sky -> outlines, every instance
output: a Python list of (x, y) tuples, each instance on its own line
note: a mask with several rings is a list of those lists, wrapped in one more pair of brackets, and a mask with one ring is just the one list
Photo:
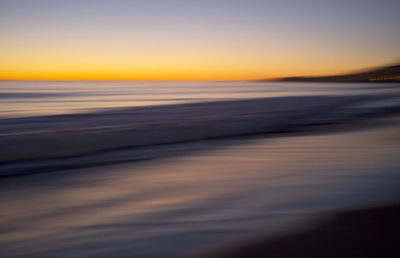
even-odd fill
[(384, 65), (400, 61), (400, 1), (338, 0), (301, 1), (219, 0), (146, 0), (140, 1), (104, 0), (0, 0), (0, 79), (7, 80), (243, 80), (306, 75), (310, 76), (335, 74)]

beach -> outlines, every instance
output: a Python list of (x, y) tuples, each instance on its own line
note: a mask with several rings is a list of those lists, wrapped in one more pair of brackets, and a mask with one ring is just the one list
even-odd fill
[(377, 258), (400, 257), (400, 190), (400, 18), (400, 1), (386, 0), (289, 1), (193, 0), (108, 1), (0, 0), (0, 258)]
[(299, 232), (283, 235), (263, 240), (258, 239), (246, 246), (242, 243), (231, 250), (227, 250), (216, 257), (295, 257), (325, 257), (329, 258), (348, 257), (396, 257), (400, 255), (399, 241), (397, 235), (400, 228), (400, 224), (398, 220), (400, 213), (400, 206), (396, 204), (385, 206), (380, 206), (372, 208), (349, 211), (333, 215), (324, 222), (314, 223), (318, 225), (309, 225), (310, 229)]
[(324, 95), (324, 84), (312, 85), (308, 91), (305, 84), (284, 84), (279, 95), (275, 85), (261, 83), (257, 88), (259, 92), (275, 93), (270, 96), (257, 94), (249, 98), (224, 97), (221, 92), (218, 100), (191, 101), (188, 97), (181, 103), (118, 107), (103, 109), (87, 109), (77, 112), (60, 111), (56, 114), (26, 115), (21, 111), (16, 115), (8, 114), (0, 119), (1, 129), (0, 197), (2, 213), (0, 225), (0, 251), (3, 257), (243, 257), (243, 252), (249, 257), (257, 257), (251, 248), (262, 244), (264, 250), (291, 245), (293, 240), (281, 240), (281, 236), (311, 231), (342, 212), (398, 203), (400, 137), (399, 88), (372, 84), (326, 85)]

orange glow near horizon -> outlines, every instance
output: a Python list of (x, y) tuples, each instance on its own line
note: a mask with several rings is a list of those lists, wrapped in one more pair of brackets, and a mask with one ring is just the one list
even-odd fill
[(135, 53), (128, 54), (120, 53), (106, 53), (100, 49), (89, 54), (74, 50), (65, 51), (60, 49), (59, 51), (40, 51), (28, 53), (22, 50), (7, 51), (0, 62), (0, 80), (120, 80), (179, 81), (247, 80), (276, 78), (288, 76), (321, 75), (341, 73), (351, 71), (357, 68), (366, 68), (357, 64), (357, 59), (342, 66), (337, 62), (324, 63), (323, 60), (310, 60), (306, 61), (300, 56), (295, 61), (284, 63), (280, 59), (287, 61), (287, 57), (273, 56), (266, 53), (259, 55), (248, 53), (240, 55), (234, 53), (230, 55), (229, 50), (225, 53), (209, 51), (198, 52), (195, 48), (192, 53), (188, 49), (187, 52), (166, 50), (169, 54), (156, 53), (152, 56), (140, 56)]
[[(391, 63), (397, 57), (400, 40), (398, 32), (396, 7), (389, 8), (378, 14), (375, 7), (359, 12), (359, 5), (347, 6), (338, 12), (324, 12), (336, 6), (329, 2), (318, 7), (306, 8), (296, 2), (290, 5), (281, 3), (271, 4), (268, 0), (250, 4), (246, 1), (235, 1), (226, 5), (223, 1), (181, 1), (177, 4), (166, 1), (140, 3), (125, 1), (71, 1), (32, 2), (6, 1), (0, 3), (0, 80), (187, 80), (192, 81), (265, 79), (290, 76), (313, 76), (338, 74)], [(377, 21), (383, 30), (376, 30)], [(355, 23), (355, 14), (359, 15)]]
[(297, 49), (288, 51), (285, 46), (275, 46), (271, 48), (266, 48), (259, 44), (252, 47), (247, 44), (234, 44), (222, 47), (218, 45), (206, 47), (195, 42), (184, 42), (188, 44), (173, 44), (174, 39), (168, 39), (172, 42), (166, 45), (148, 46), (144, 44), (129, 46), (121, 46), (114, 42), (103, 42), (94, 40), (90, 43), (84, 44), (80, 42), (53, 42), (34, 45), (6, 45), (1, 48), (0, 75), (0, 80), (172, 80), (198, 81), (223, 80), (243, 80), (264, 79), (291, 76), (338, 74), (375, 65), (377, 61), (384, 65), (387, 59), (376, 56), (371, 60), (356, 58), (348, 59), (346, 63), (340, 58), (336, 58), (337, 52), (333, 51), (320, 55), (321, 50), (312, 50), (307, 46), (301, 46)]

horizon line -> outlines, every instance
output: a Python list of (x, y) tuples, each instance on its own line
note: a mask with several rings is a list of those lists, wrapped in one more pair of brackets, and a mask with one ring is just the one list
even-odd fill
[(274, 77), (260, 78), (260, 77), (249, 79), (224, 79), (218, 80), (208, 79), (93, 79), (31, 79), (0, 79), (0, 82), (9, 81), (21, 82), (25, 81), (30, 82), (257, 82), (262, 81), (266, 82), (271, 81), (271, 82), (278, 81), (285, 78), (300, 77), (315, 77), (338, 76), (349, 75), (359, 73), (371, 71), (377, 69), (388, 67), (396, 66), (400, 65), (400, 62), (389, 62), (385, 65), (380, 65), (372, 66), (368, 68), (357, 69), (353, 69), (349, 71), (338, 74), (312, 76), (308, 75), (292, 76), (289, 75), (285, 76)]
[[(0, 79), (0, 82), (10, 81), (21, 82), (25, 81), (28, 82), (242, 82), (257, 81), (261, 79), (243, 79), (221, 80), (189, 80), (185, 79), (179, 80), (172, 80), (164, 79), (166, 80), (158, 79), (154, 80), (146, 79), (107, 79), (101, 80), (103, 79)], [(273, 80), (277, 78), (275, 78), (267, 79), (264, 80)]]

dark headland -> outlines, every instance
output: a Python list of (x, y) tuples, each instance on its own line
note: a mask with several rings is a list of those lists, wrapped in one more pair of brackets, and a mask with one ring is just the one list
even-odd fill
[[(362, 72), (353, 73), (341, 75), (310, 77), (312, 76), (298, 77), (288, 77), (280, 78), (271, 81), (300, 82), (400, 82), (400, 64), (395, 64), (397, 65), (393, 65), (374, 69)], [(272, 80), (259, 80), (262, 81), (270, 81)]]

